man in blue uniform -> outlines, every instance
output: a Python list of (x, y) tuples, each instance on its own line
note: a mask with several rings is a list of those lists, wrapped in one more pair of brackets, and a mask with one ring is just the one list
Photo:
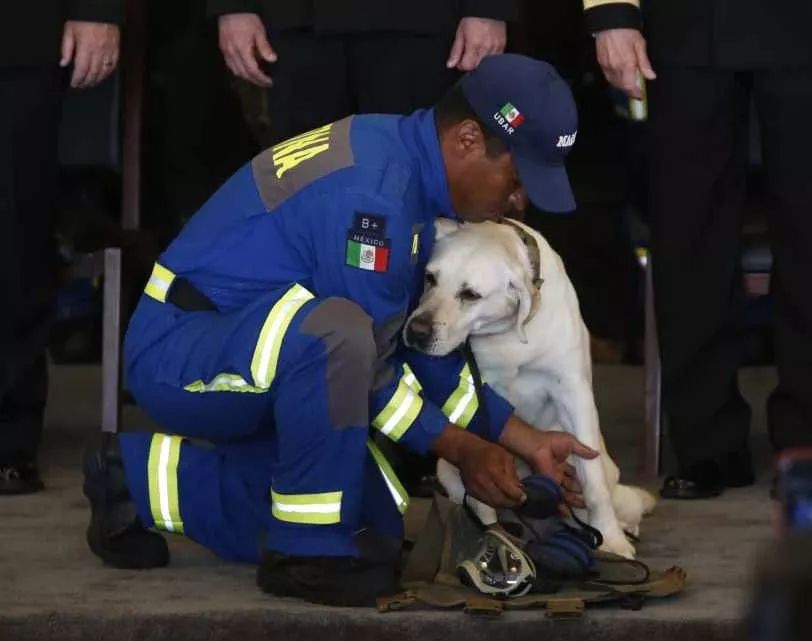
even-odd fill
[(399, 540), (408, 497), (370, 435), (373, 429), (419, 453), (433, 452), (458, 466), (469, 493), (494, 506), (517, 506), (524, 498), (511, 453), (576, 489), (564, 476), (567, 455), (597, 455), (568, 435), (538, 433), (512, 414), (511, 405), (485, 386), (482, 408), (462, 357), (430, 358), (406, 352), (398, 341), (405, 317), (422, 290), (423, 268), (432, 250), (434, 218), (441, 215), (479, 222), (523, 209), (528, 195), (547, 210), (564, 211), (574, 206), (563, 160), (575, 137), (576, 109), (567, 86), (549, 65), (519, 56), (489, 56), (434, 108), (407, 116), (356, 116), (318, 128), (266, 150), (232, 176), (198, 212), (158, 261), (125, 336), (127, 383), (140, 404), (167, 433), (121, 435), (108, 447), (90, 447), (85, 456), (85, 488), (93, 513), (87, 539), (92, 550), (107, 563), (119, 567), (155, 567), (169, 561), (165, 540), (148, 527), (184, 534), (228, 559), (260, 563), (258, 582), (263, 591), (330, 604), (360, 605), (397, 590), (394, 563), (363, 553), (370, 541)]

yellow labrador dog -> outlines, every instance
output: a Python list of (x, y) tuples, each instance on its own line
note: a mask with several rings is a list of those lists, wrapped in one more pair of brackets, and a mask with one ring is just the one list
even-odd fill
[[(602, 454), (596, 460), (574, 460), (583, 489), (587, 521), (604, 535), (603, 549), (632, 559), (636, 552), (623, 530), (637, 534), (642, 516), (653, 509), (656, 500), (645, 490), (619, 484), (619, 469), (606, 451), (593, 395), (589, 337), (580, 313), (577, 297), (560, 258), (539, 233), (516, 221), (501, 223), (461, 224), (443, 219), (436, 223), (437, 242), (426, 270), (426, 287), (419, 305), (407, 322), (407, 327), (418, 318), (425, 339), (425, 324), (431, 323), (430, 338), (413, 347), (433, 355), (444, 355), (459, 347), (469, 337), (484, 380), (514, 405), (517, 415), (538, 429), (564, 429)], [(438, 476), (452, 500), (461, 503), (466, 495), (457, 469), (442, 459), (438, 465)], [(496, 521), (495, 510), (469, 498), (471, 505), (485, 525)], [(517, 462), (520, 478), (531, 472), (522, 462)]]

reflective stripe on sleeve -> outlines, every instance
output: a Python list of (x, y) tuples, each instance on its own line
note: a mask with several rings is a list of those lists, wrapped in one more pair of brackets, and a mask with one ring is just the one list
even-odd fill
[[(404, 364), (403, 373), (399, 380), (397, 388), (389, 401), (373, 420), (371, 425), (394, 441), (398, 441), (412, 425), (422, 409), (423, 399), (412, 385), (419, 385), (410, 370)], [(410, 375), (413, 380), (410, 386)]]
[(157, 263), (155, 263), (149, 280), (144, 290), (145, 293), (156, 300), (163, 303), (166, 302), (166, 296), (169, 288), (175, 278), (175, 274), (168, 269)]
[(473, 379), (468, 365), (466, 364), (463, 368), (460, 374), (460, 381), (457, 387), (442, 406), (441, 410), (450, 422), (462, 427), (467, 428), (478, 408), (479, 404)]

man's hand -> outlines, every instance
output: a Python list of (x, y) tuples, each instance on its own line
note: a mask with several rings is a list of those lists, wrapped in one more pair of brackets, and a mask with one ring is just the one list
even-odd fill
[(74, 66), (70, 84), (72, 88), (87, 88), (99, 84), (115, 70), (119, 56), (120, 31), (118, 26), (113, 24), (68, 20), (64, 25), (62, 37), (60, 67), (67, 67), (72, 61)]
[(639, 99), (643, 99), (643, 94), (638, 82), (638, 72), (647, 80), (655, 79), (656, 75), (648, 58), (646, 48), (646, 42), (642, 34), (636, 29), (623, 28), (606, 30), (598, 33), (596, 39), (597, 58), (608, 82), (631, 97)]
[(459, 468), (463, 483), (468, 493), (484, 503), (494, 508), (516, 508), (526, 500), (525, 492), (517, 476), (513, 457), (501, 446), (488, 442), (450, 423), (437, 439), (432, 449), (438, 455)]
[(570, 434), (564, 432), (538, 431), (514, 415), (509, 418), (499, 442), (508, 450), (526, 461), (535, 471), (551, 477), (563, 488), (566, 501), (574, 507), (584, 507), (581, 491), (574, 469), (566, 460), (572, 455), (587, 459), (597, 458), (599, 453), (583, 444)]
[(469, 71), (475, 69), (484, 56), (491, 54), (503, 52), (506, 44), (506, 27), (505, 22), (491, 19), (472, 17), (464, 17), (459, 23), (447, 63), (448, 69), (456, 67), (459, 71)]
[(253, 13), (235, 13), (220, 16), (218, 20), (219, 40), (219, 46), (224, 56), (226, 64), (233, 74), (252, 83), (261, 87), (271, 87), (272, 79), (262, 71), (259, 65), (258, 58), (269, 62), (275, 62), (277, 57), (268, 40), (264, 26), (259, 16)]

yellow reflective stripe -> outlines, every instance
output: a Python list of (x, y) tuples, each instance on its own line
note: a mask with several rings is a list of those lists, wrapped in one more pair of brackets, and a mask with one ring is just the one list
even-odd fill
[(372, 421), (373, 426), (394, 441), (398, 441), (411, 426), (422, 409), (424, 399), (407, 382), (408, 373), (404, 365), (404, 373), (400, 378), (396, 391), (386, 405)]
[(278, 493), (272, 490), (271, 495), (273, 516), (282, 521), (300, 524), (327, 525), (340, 523), (341, 502), (343, 493), (341, 491), (311, 494), (287, 495)]
[(159, 264), (155, 263), (149, 280), (144, 290), (146, 294), (162, 303), (166, 301), (166, 296), (169, 288), (175, 277), (173, 272)]
[(184, 530), (183, 522), (181, 517), (178, 488), (178, 468), (182, 437), (162, 434), (154, 434), (151, 443), (148, 462), (149, 498), (151, 512), (157, 528), (182, 534)]
[(314, 298), (313, 294), (299, 284), (294, 284), (272, 308), (268, 314), (262, 328), (256, 345), (251, 364), (251, 373), (256, 387), (263, 389), (269, 388), (275, 377), (282, 341), (295, 313), (309, 300)]
[(441, 410), (451, 423), (467, 428), (474, 415), (479, 407), (479, 403), (469, 366), (466, 364), (460, 374), (460, 383), (444, 404)]
[(405, 513), (409, 505), (409, 497), (387, 459), (377, 446), (372, 440), (368, 440), (367, 445), (380, 471), (396, 505), (401, 514)]
[(403, 367), (405, 374), (404, 380), (409, 387), (414, 391), (419, 393), (422, 389), (422, 386), (409, 366), (409, 365), (404, 363)]
[(600, 6), (610, 4), (627, 4), (632, 5), (639, 8), (639, 0), (584, 0), (584, 9), (588, 10)]
[(267, 392), (267, 389), (258, 388), (251, 385), (240, 376), (236, 374), (224, 373), (220, 373), (213, 378), (209, 383), (205, 383), (201, 378), (185, 386), (184, 390), (195, 393), (218, 392), (261, 393)]

